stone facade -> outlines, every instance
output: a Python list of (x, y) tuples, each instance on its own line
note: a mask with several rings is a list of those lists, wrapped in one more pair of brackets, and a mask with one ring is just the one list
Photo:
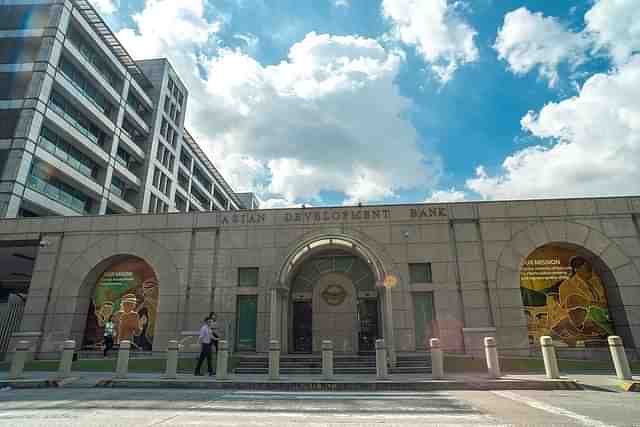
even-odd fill
[[(131, 215), (0, 220), (0, 240), (41, 241), (20, 329), (12, 341), (30, 339), (37, 354), (43, 355), (59, 351), (65, 339), (82, 341), (89, 304), (97, 278), (117, 256), (130, 255), (144, 259), (154, 270), (161, 286), (153, 350), (164, 350), (169, 340), (180, 338), (187, 331), (197, 330), (203, 317), (215, 310), (222, 330), (234, 349), (237, 323), (237, 296), (257, 294), (256, 351), (266, 352), (269, 339), (281, 339), (285, 352), (291, 339), (290, 280), (297, 264), (330, 247), (364, 258), (371, 267), (380, 304), (381, 332), (397, 352), (415, 351), (416, 339), (413, 298), (416, 293), (433, 293), (437, 333), (445, 349), (470, 352), (478, 348), (483, 336), (494, 335), (502, 348), (527, 349), (527, 326), (520, 289), (519, 272), (523, 259), (535, 249), (549, 243), (569, 243), (584, 249), (602, 261), (611, 273), (617, 297), (610, 295), (610, 307), (617, 333), (623, 336), (626, 346), (637, 347), (640, 342), (640, 197), (494, 202), (269, 210), (152, 215)], [(344, 284), (350, 309), (329, 308), (314, 294), (314, 318), (323, 320), (313, 330), (326, 330), (333, 310), (345, 319), (337, 329), (347, 351), (353, 350), (349, 339), (352, 326), (354, 287)], [(430, 262), (432, 276), (429, 282), (410, 283), (409, 264)], [(258, 267), (258, 287), (238, 287), (238, 268)], [(384, 287), (383, 281), (392, 274), (398, 280), (394, 287)]]

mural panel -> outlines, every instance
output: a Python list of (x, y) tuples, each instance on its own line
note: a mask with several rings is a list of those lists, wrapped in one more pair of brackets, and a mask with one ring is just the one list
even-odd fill
[(557, 245), (547, 245), (533, 251), (525, 260), (521, 267), (520, 278), (521, 291), (527, 319), (530, 344), (539, 343), (540, 336), (549, 335), (563, 342), (569, 346), (582, 346), (605, 345), (607, 336), (614, 333), (613, 325), (610, 319), (605, 289), (601, 279), (593, 267), (593, 259), (578, 253), (575, 249)]
[(94, 296), (91, 303), (93, 310), (89, 314), (88, 322), (85, 334), (85, 345), (101, 348), (104, 341), (104, 326), (110, 316), (114, 325), (114, 342), (118, 343), (123, 340), (130, 340), (133, 348), (150, 351), (152, 346), (156, 322), (159, 291), (157, 278), (152, 268), (144, 260), (134, 257), (130, 257), (122, 261), (118, 262), (104, 272), (99, 278), (96, 284)]

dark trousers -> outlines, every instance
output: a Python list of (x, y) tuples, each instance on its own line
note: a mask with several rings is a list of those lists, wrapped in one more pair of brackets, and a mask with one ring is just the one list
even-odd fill
[(114, 345), (113, 337), (111, 336), (105, 336), (104, 339), (104, 349), (103, 354), (104, 352), (104, 357), (106, 357), (109, 350), (113, 349), (113, 343)]
[(203, 362), (206, 358), (207, 362), (208, 372), (211, 376), (213, 373), (212, 358), (212, 354), (211, 350), (212, 344), (201, 343), (201, 350), (195, 371), (195, 375), (199, 375), (200, 373)]

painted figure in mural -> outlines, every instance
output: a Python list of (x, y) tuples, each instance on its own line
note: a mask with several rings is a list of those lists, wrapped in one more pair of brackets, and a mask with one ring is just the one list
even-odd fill
[(552, 334), (562, 339), (569, 345), (575, 345), (577, 340), (604, 337), (614, 332), (608, 316), (607, 304), (604, 287), (598, 275), (594, 273), (590, 262), (581, 256), (576, 256), (570, 259), (571, 275), (547, 293), (548, 299), (548, 321)]
[(135, 294), (125, 294), (122, 299), (120, 311), (116, 315), (118, 322), (118, 332), (117, 336), (118, 342), (125, 340), (132, 340), (135, 335), (139, 335), (141, 331), (140, 326), (140, 321), (138, 313), (135, 310), (137, 300)]
[(139, 349), (147, 351), (151, 351), (152, 347), (152, 342), (149, 340), (148, 329), (150, 327), (149, 312), (146, 307), (142, 307), (137, 313), (139, 318), (139, 334), (134, 337), (134, 342)]
[(97, 322), (99, 327), (104, 327), (106, 321), (112, 317), (113, 313), (113, 302), (109, 301), (104, 301), (100, 307), (98, 307), (95, 313), (96, 314)]
[(142, 300), (136, 310), (138, 313), (141, 320), (145, 319), (144, 324), (145, 322), (144, 328), (141, 323), (142, 332), (145, 336), (144, 340), (152, 343), (155, 332), (155, 322), (157, 311), (159, 292), (158, 284), (154, 278), (145, 280), (142, 284)]

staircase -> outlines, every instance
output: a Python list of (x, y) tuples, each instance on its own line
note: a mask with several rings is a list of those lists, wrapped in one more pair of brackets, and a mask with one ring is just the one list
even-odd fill
[[(322, 362), (320, 354), (307, 354), (301, 355), (283, 354), (280, 359), (280, 373), (284, 375), (320, 375), (322, 371)], [(334, 355), (334, 375), (343, 375), (366, 374), (376, 375), (375, 353), (368, 353), (358, 355)], [(431, 367), (429, 355), (424, 353), (406, 354), (397, 356), (397, 366), (389, 371), (393, 374), (431, 374)], [(239, 355), (239, 363), (234, 372), (238, 374), (268, 374), (268, 358), (266, 354)]]

